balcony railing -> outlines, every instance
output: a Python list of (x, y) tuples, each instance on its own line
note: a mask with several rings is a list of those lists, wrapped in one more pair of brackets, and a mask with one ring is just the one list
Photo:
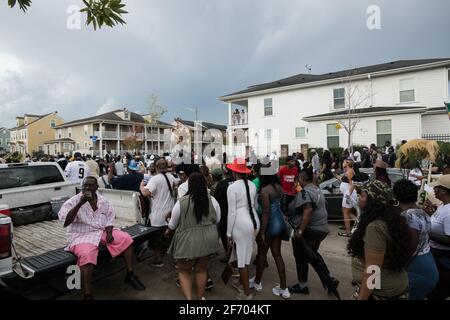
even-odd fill
[[(126, 139), (133, 136), (136, 136), (138, 140), (144, 140), (144, 133), (122, 132), (121, 131), (120, 135), (115, 131), (105, 131), (101, 132), (99, 131), (95, 131), (93, 136), (97, 136), (99, 140), (101, 136), (104, 139), (111, 139), (116, 140), (120, 139), (121, 140)], [(147, 134), (146, 139), (148, 141), (169, 141), (170, 139), (170, 134)]]
[(248, 125), (248, 119), (246, 115), (240, 115), (232, 114), (231, 123), (230, 125), (232, 126), (247, 125)]

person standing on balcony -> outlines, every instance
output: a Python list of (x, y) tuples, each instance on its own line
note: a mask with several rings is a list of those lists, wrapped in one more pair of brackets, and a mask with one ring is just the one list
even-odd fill
[(240, 116), (241, 118), (242, 124), (246, 124), (247, 123), (246, 114), (244, 109), (242, 109), (241, 112)]
[(235, 123), (233, 124), (238, 125), (240, 124), (240, 114), (238, 109), (235, 109)]

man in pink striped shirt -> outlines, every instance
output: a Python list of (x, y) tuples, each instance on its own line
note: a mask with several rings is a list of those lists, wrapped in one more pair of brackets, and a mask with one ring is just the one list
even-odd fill
[(113, 228), (115, 216), (114, 210), (110, 203), (103, 197), (97, 193), (98, 186), (96, 177), (87, 177), (84, 181), (82, 187), (82, 192), (65, 202), (58, 214), (60, 220), (64, 222), (64, 227), (67, 228), (68, 243), (66, 250), (71, 252), (78, 257), (77, 265), (81, 268), (81, 276), (85, 299), (92, 299), (91, 288), (91, 283), (94, 266), (97, 264), (98, 248), (100, 244), (105, 245), (112, 257), (123, 256), (127, 270), (127, 274), (125, 282), (137, 290), (145, 290), (145, 287), (134, 274), (132, 263), (133, 249), (132, 245), (133, 241), (127, 233)]

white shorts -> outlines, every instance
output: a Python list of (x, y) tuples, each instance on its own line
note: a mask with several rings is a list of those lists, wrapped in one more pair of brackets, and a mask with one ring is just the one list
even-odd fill
[(355, 208), (357, 204), (357, 194), (356, 190), (353, 190), (351, 197), (349, 192), (350, 190), (350, 184), (348, 183), (342, 182), (340, 186), (340, 190), (343, 195), (342, 206), (344, 208)]

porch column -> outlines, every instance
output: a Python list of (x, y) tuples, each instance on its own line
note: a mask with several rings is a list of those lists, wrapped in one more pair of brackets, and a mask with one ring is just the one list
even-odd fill
[(231, 129), (228, 129), (227, 132), (227, 149), (226, 147), (227, 153), (227, 161), (229, 162), (233, 155), (232, 156), (233, 150), (233, 133)]
[(232, 125), (232, 104), (230, 101), (228, 104), (228, 126)]
[(103, 124), (101, 123), (99, 123), (99, 132), (100, 138), (99, 136), (100, 140), (99, 153), (100, 158), (103, 158)]
[[(148, 154), (147, 136), (147, 127), (145, 122), (144, 125), (144, 146), (145, 154)], [(151, 134), (150, 132), (150, 136), (151, 138)]]
[(117, 151), (117, 155), (120, 155), (121, 150), (120, 149), (120, 126), (121, 125), (117, 124), (117, 148), (116, 146)]
[(157, 130), (158, 130), (158, 155), (161, 155), (161, 151), (160, 147), (161, 143), (161, 135), (159, 127)]

